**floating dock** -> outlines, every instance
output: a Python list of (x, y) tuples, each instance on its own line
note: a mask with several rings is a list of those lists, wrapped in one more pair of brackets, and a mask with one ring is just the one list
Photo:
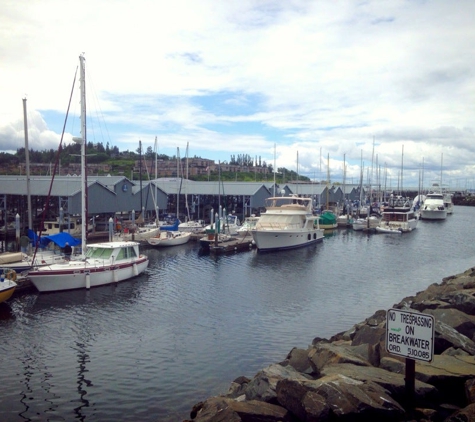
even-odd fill
[(209, 247), (210, 253), (211, 254), (219, 255), (224, 254), (251, 250), (255, 246), (253, 240), (252, 236), (246, 236), (244, 237), (236, 237), (231, 240), (226, 241), (222, 242), (218, 242), (217, 244), (211, 243)]

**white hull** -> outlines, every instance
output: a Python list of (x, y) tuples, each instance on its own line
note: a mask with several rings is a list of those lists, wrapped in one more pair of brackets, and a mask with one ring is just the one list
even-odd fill
[(380, 226), (376, 227), (376, 231), (379, 233), (396, 234), (402, 234), (402, 231), (397, 229), (394, 229), (386, 227), (378, 227)]
[(184, 223), (180, 223), (178, 226), (178, 230), (181, 232), (200, 233), (205, 231), (205, 228), (202, 222), (198, 221), (189, 221)]
[(264, 231), (254, 230), (251, 232), (257, 248), (261, 251), (281, 250), (297, 248), (309, 245), (323, 240), (324, 236), (324, 229), (316, 229), (314, 230), (297, 231), (275, 230)]
[(426, 220), (445, 220), (447, 216), (447, 209), (443, 208), (445, 209), (440, 210), (438, 209), (434, 210), (430, 209), (421, 209), (420, 212), (420, 218)]
[(359, 218), (353, 221), (353, 222), (352, 226), (354, 231), (373, 230), (377, 228), (375, 227), (378, 227), (380, 223), (380, 218), (372, 216), (368, 218)]
[(380, 226), (376, 227), (376, 231), (382, 233), (394, 233), (398, 232), (403, 233), (410, 232), (417, 228), (418, 219), (410, 219), (407, 221), (402, 222), (394, 221), (381, 221)]
[(145, 241), (150, 238), (157, 235), (160, 231), (160, 227), (153, 227), (149, 228), (145, 227), (143, 228), (139, 228), (133, 233), (128, 232), (124, 232), (114, 236), (114, 240), (121, 241), (119, 240), (130, 241)]
[(70, 261), (69, 263), (59, 264), (43, 267), (37, 271), (32, 271), (28, 274), (28, 278), (40, 292), (49, 292), (87, 288), (116, 283), (134, 277), (144, 272), (148, 265), (149, 261), (146, 256), (142, 256), (136, 259), (133, 259), (114, 264), (108, 263), (103, 260)]
[(147, 241), (151, 246), (160, 247), (178, 246), (186, 243), (190, 240), (191, 236), (191, 232), (173, 232), (169, 231), (167, 232), (161, 232), (159, 236), (149, 238)]

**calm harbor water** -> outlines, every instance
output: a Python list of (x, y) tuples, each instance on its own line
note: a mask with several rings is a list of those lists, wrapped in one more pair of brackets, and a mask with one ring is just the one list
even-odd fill
[(81, 291), (41, 294), (31, 291), (0, 305), (0, 360), (2, 371), (2, 394), (0, 398), (0, 421), (180, 421), (187, 418), (193, 405), (199, 401), (227, 390), (232, 380), (241, 375), (251, 377), (265, 366), (283, 360), (292, 347), (307, 347), (314, 337), (328, 337), (348, 329), (380, 309), (385, 309), (449, 275), (460, 273), (475, 265), (475, 208), (455, 207), (455, 214), (440, 222), (420, 221), (415, 232), (401, 235), (367, 234), (340, 229), (315, 246), (292, 251), (262, 254), (252, 251), (218, 257), (200, 254), (198, 245), (194, 243), (166, 250), (146, 249), (151, 261), (146, 274), (120, 284)]

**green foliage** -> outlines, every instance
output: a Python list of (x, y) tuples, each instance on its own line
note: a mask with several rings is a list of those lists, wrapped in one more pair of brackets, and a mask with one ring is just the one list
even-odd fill
[[(122, 152), (115, 146), (110, 146), (108, 142), (105, 147), (102, 143), (87, 142), (87, 163), (96, 164), (104, 163), (110, 165), (110, 175), (124, 174), (129, 177), (132, 173), (135, 163), (139, 158), (140, 148), (136, 152), (127, 150)], [(257, 156), (253, 158), (248, 154), (238, 154), (237, 156), (232, 155), (229, 164), (252, 168), (250, 172), (221, 172), (221, 180), (226, 181), (262, 182), (273, 183), (274, 177), (272, 165), (268, 165)], [(15, 154), (0, 153), (0, 166), (11, 174), (19, 174), (19, 163), (26, 163), (25, 148), (19, 148)], [(75, 143), (62, 147), (59, 156), (60, 163), (64, 166), (73, 163), (80, 164), (81, 146)], [(56, 162), (58, 151), (51, 149), (43, 151), (29, 150), (30, 163), (42, 163), (47, 164)], [(278, 168), (276, 178), (277, 183), (283, 183), (297, 180), (297, 172), (284, 168)], [(144, 154), (142, 150), (143, 157), (148, 160), (157, 158), (162, 161), (176, 160), (176, 156), (168, 156), (164, 154), (156, 154), (149, 146)], [(190, 179), (200, 181), (215, 181), (219, 180), (218, 170), (206, 175), (190, 176)], [(261, 168), (267, 168), (267, 175), (251, 171), (254, 165)], [(298, 181), (309, 181), (309, 177), (299, 176)], [(182, 158), (183, 167), (186, 159)], [(202, 158), (195, 155), (194, 158)]]

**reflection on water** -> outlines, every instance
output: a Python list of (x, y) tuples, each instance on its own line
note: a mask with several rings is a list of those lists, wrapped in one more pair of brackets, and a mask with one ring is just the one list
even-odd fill
[(293, 347), (307, 347), (314, 337), (329, 337), (350, 327), (380, 309), (385, 309), (448, 275), (463, 271), (472, 266), (475, 248), (467, 221), (475, 216), (475, 209), (457, 208), (456, 213), (440, 225), (421, 221), (414, 232), (401, 235), (370, 235), (345, 229), (335, 230), (320, 243), (306, 248), (275, 253), (259, 253), (255, 250), (217, 257), (201, 253), (197, 244), (191, 243), (175, 248), (144, 250), (150, 256), (150, 265), (145, 274), (126, 282), (92, 289), (39, 295), (33, 292), (17, 296), (7, 303), (0, 305), (0, 360), (4, 373), (0, 407), (5, 420), (49, 420), (114, 421), (120, 420), (173, 421), (186, 419), (193, 403), (226, 390), (232, 380), (241, 375), (252, 376), (263, 367), (282, 360)]

